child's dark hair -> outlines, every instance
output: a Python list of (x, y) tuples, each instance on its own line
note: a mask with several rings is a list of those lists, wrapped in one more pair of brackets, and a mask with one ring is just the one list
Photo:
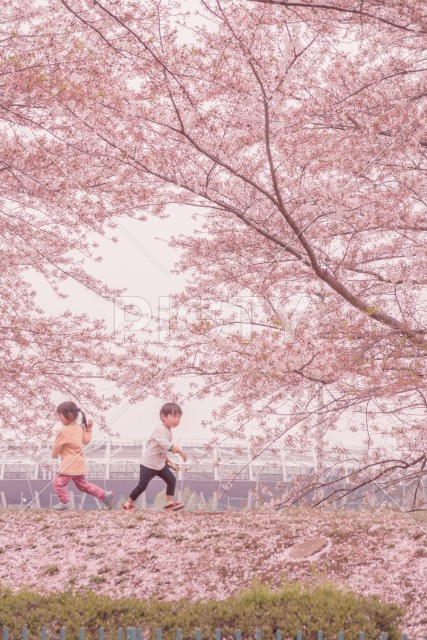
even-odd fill
[(181, 407), (177, 404), (172, 402), (167, 402), (161, 407), (160, 411), (160, 415), (168, 416), (169, 415), (182, 415), (182, 411)]
[(87, 428), (87, 422), (85, 414), (73, 401), (67, 401), (60, 404), (57, 408), (57, 413), (61, 413), (68, 420), (76, 420), (80, 412), (82, 416), (82, 422), (86, 430)]

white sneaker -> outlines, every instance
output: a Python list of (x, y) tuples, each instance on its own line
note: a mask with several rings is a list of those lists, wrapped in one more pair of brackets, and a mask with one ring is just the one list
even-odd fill
[(114, 499), (113, 492), (111, 491), (107, 491), (104, 498), (103, 503), (104, 501), (104, 508), (108, 510), (111, 510), (113, 505), (113, 497)]
[(71, 504), (69, 503), (59, 503), (55, 505), (54, 504), (53, 509), (58, 510), (66, 510), (71, 509)]

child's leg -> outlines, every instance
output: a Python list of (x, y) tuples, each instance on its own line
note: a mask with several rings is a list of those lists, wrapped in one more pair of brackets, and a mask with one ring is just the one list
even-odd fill
[(146, 489), (150, 481), (154, 478), (157, 473), (156, 470), (151, 469), (144, 466), (140, 464), (140, 477), (139, 482), (137, 486), (130, 494), (128, 499), (127, 504), (132, 504)]
[(72, 477), (64, 474), (58, 474), (55, 478), (53, 482), (53, 486), (56, 493), (61, 503), (65, 504), (69, 504), (69, 496), (67, 486)]
[(165, 466), (162, 470), (158, 471), (156, 475), (166, 482), (166, 499), (167, 503), (173, 503), (174, 499), (175, 490), (176, 484), (176, 476), (172, 472), (169, 467)]
[(93, 484), (89, 483), (86, 479), (84, 475), (77, 476), (73, 476), (72, 478), (76, 486), (80, 491), (93, 495), (100, 500), (104, 500), (106, 494), (105, 490)]

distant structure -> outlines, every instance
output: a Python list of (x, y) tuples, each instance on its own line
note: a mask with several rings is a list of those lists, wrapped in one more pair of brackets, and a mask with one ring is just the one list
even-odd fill
[[(310, 451), (292, 451), (279, 447), (268, 449), (253, 460), (247, 443), (220, 444), (209, 448), (207, 443), (199, 440), (183, 440), (179, 443), (188, 456), (188, 461), (177, 474), (177, 488), (178, 498), (186, 497), (187, 509), (220, 510), (226, 507), (239, 508), (255, 506), (260, 503), (259, 493), (264, 487), (275, 493), (278, 482), (284, 488), (297, 476), (308, 476), (321, 469), (325, 476), (332, 478), (334, 473), (334, 465), (328, 470), (323, 467), (327, 452), (323, 448), (319, 453), (319, 447)], [(52, 481), (58, 463), (52, 464), (50, 442), (31, 442), (24, 452), (13, 442), (13, 447), (4, 442), (0, 446), (0, 508), (21, 507), (50, 508), (57, 500), (52, 488)], [(114, 491), (116, 504), (126, 497), (139, 476), (139, 463), (148, 442), (144, 439), (95, 439), (85, 449), (87, 464), (87, 477)], [(403, 505), (407, 499), (408, 487), (402, 487), (391, 495), (371, 486), (371, 491), (375, 498), (375, 506), (386, 504)], [(154, 480), (140, 500), (140, 506), (144, 508), (156, 508), (156, 497), (163, 487), (163, 482)], [(71, 482), (70, 491), (72, 504), (77, 508), (93, 509), (99, 506), (94, 498), (73, 490)], [(357, 468), (363, 451), (354, 447), (349, 451), (345, 465), (348, 469)], [(337, 505), (352, 508), (361, 507), (361, 493), (353, 494)]]

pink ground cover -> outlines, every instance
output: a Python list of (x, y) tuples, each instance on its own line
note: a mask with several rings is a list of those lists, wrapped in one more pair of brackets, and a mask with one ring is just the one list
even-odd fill
[[(50, 510), (0, 511), (0, 585), (17, 589), (25, 587), (44, 592), (88, 587), (111, 596), (127, 596), (173, 600), (187, 597), (191, 599), (222, 599), (248, 586), (255, 576), (277, 588), (284, 580), (321, 581), (325, 579), (364, 595), (377, 594), (382, 600), (400, 604), (406, 611), (404, 630), (412, 640), (422, 639), (427, 632), (427, 514), (404, 514), (392, 511), (316, 511), (305, 509), (274, 511), (263, 509), (256, 511), (232, 511), (219, 513), (187, 512), (166, 513), (157, 511), (111, 512), (70, 511), (59, 513)], [(323, 550), (307, 559), (291, 560), (288, 553), (292, 545), (321, 535), (329, 541)]]

